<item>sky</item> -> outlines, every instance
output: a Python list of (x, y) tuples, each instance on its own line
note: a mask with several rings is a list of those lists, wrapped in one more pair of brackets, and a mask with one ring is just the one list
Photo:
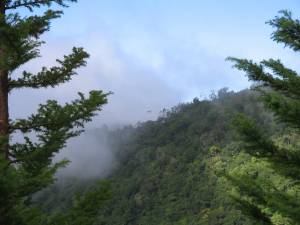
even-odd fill
[(71, 4), (69, 8), (64, 9), (65, 13), (62, 18), (55, 20), (52, 24), (51, 30), (42, 37), (47, 42), (41, 49), (42, 57), (25, 65), (13, 75), (17, 77), (20, 71), (25, 70), (36, 72), (40, 70), (42, 66), (50, 66), (55, 65), (55, 59), (69, 53), (73, 46), (83, 47), (91, 55), (86, 67), (78, 70), (78, 75), (70, 82), (54, 89), (36, 90), (18, 90), (10, 95), (10, 112), (13, 118), (20, 118), (35, 111), (39, 103), (43, 103), (47, 99), (56, 99), (62, 103), (69, 101), (77, 97), (78, 90), (87, 94), (89, 90), (97, 89), (113, 92), (103, 110), (89, 126), (96, 127), (104, 124), (113, 125), (134, 124), (138, 122), (156, 118), (162, 109), (171, 107), (179, 103), (191, 101), (194, 97), (207, 98), (211, 92), (226, 87), (236, 91), (249, 87), (250, 84), (242, 73), (233, 69), (231, 63), (224, 60), (229, 56), (253, 59), (257, 61), (270, 58), (279, 58), (287, 65), (295, 69), (300, 66), (299, 56), (283, 46), (275, 43), (270, 38), (273, 29), (265, 22), (275, 17), (280, 9), (290, 9), (296, 18), (300, 13), (300, 3), (296, 0), (253, 0), (249, 1), (231, 0), (119, 0), (79, 0), (77, 4)]

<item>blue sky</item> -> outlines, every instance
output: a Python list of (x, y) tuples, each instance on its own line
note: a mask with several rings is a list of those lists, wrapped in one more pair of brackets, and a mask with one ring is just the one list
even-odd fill
[[(232, 69), (230, 63), (225, 61), (226, 56), (234, 56), (259, 60), (266, 58), (281, 58), (284, 63), (296, 69), (299, 67), (298, 55), (271, 41), (270, 36), (272, 29), (264, 22), (277, 15), (278, 10), (287, 9), (292, 11), (295, 17), (300, 16), (300, 2), (295, 0), (254, 0), (250, 1), (232, 0), (135, 0), (79, 0), (78, 4), (71, 4), (70, 8), (65, 9), (65, 16), (53, 22), (51, 31), (43, 37), (48, 42), (42, 49), (43, 57), (25, 66), (24, 69), (38, 71), (41, 65), (53, 65), (55, 59), (69, 52), (72, 46), (83, 46), (91, 55), (86, 68), (80, 70), (80, 75), (69, 84), (64, 85), (60, 88), (46, 90), (42, 92), (26, 91), (30, 102), (27, 107), (28, 112), (32, 111), (38, 103), (48, 98), (54, 98), (63, 102), (74, 98), (77, 91), (86, 92), (91, 89), (101, 89), (114, 92), (103, 112), (97, 119), (95, 123), (131, 123), (155, 118), (163, 108), (169, 108), (181, 102), (189, 101), (196, 97), (204, 98), (208, 96), (212, 90), (217, 90), (223, 87), (227, 87), (233, 90), (239, 90), (249, 87), (247, 80), (241, 73)], [(19, 92), (12, 96), (15, 109), (13, 113), (15, 117), (21, 116), (25, 108), (19, 104)]]

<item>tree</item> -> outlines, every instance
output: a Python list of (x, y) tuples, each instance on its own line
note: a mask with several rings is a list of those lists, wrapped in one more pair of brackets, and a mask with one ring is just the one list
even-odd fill
[[(300, 125), (300, 78), (297, 72), (284, 66), (280, 60), (271, 59), (256, 63), (251, 60), (233, 58), (229, 58), (237, 69), (244, 71), (250, 80), (256, 83), (256, 89), (260, 91), (261, 95), (260, 99), (264, 104), (274, 115), (278, 123), (283, 124), (286, 128), (284, 133), (276, 137), (270, 137), (265, 130), (262, 129), (261, 125), (243, 115), (239, 115), (234, 121), (234, 125), (243, 141), (243, 148), (247, 154), (242, 153), (236, 157), (233, 161), (236, 165), (230, 165), (225, 175), (228, 179), (235, 187), (235, 191), (234, 198), (244, 213), (265, 224), (299, 224), (300, 218), (300, 200), (299, 196), (300, 192), (299, 178), (300, 166), (300, 147), (299, 143)], [(268, 22), (275, 30), (272, 35), (272, 39), (277, 42), (282, 43), (296, 52), (300, 51), (300, 21), (293, 18), (291, 13), (287, 11), (281, 11), (279, 16)]]
[[(78, 99), (64, 105), (60, 105), (54, 100), (49, 100), (44, 104), (39, 105), (37, 113), (30, 116), (26, 119), (11, 120), (9, 116), (9, 94), (16, 89), (27, 88), (42, 88), (55, 87), (62, 83), (69, 82), (76, 73), (76, 69), (86, 65), (86, 59), (90, 56), (81, 48), (73, 48), (72, 53), (57, 61), (58, 65), (50, 68), (43, 67), (39, 73), (35, 74), (25, 71), (20, 76), (15, 76), (14, 72), (22, 65), (39, 56), (39, 48), (43, 43), (40, 38), (42, 34), (49, 30), (51, 20), (61, 16), (63, 12), (49, 9), (54, 4), (67, 8), (67, 2), (76, 2), (76, 0), (1, 0), (0, 5), (0, 225), (44, 224), (43, 219), (48, 220), (32, 205), (31, 198), (33, 194), (52, 183), (54, 179), (54, 175), (58, 168), (66, 165), (67, 161), (62, 161), (55, 164), (52, 160), (53, 156), (65, 146), (68, 139), (79, 135), (83, 130), (85, 123), (90, 121), (107, 101), (107, 94), (100, 91), (91, 91), (87, 97), (80, 92)], [(24, 141), (16, 144), (12, 138), (17, 131), (23, 135)], [(46, 10), (43, 15), (33, 15), (33, 9), (45, 6)], [(17, 11), (22, 8), (27, 8), (31, 13), (27, 16), (23, 16)]]

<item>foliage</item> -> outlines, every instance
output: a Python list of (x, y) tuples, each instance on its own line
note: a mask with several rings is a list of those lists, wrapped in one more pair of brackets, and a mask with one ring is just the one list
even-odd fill
[[(240, 211), (235, 209), (231, 200), (226, 193), (232, 187), (213, 173), (211, 160), (216, 153), (209, 148), (213, 145), (226, 146), (232, 142), (232, 135), (229, 121), (231, 121), (237, 113), (245, 113), (267, 127), (273, 127), (272, 116), (264, 111), (261, 104), (257, 103), (257, 93), (246, 90), (238, 93), (229, 92), (227, 89), (223, 89), (216, 94), (212, 95), (212, 99), (200, 101), (196, 99), (191, 103), (181, 104), (169, 110), (164, 110), (161, 117), (156, 121), (150, 121), (139, 124), (135, 127), (125, 127), (118, 130), (108, 131), (108, 138), (110, 142), (110, 147), (117, 157), (119, 166), (112, 173), (109, 177), (112, 183), (111, 190), (112, 196), (98, 213), (97, 224), (137, 224), (141, 225), (162, 224), (208, 224), (212, 225), (221, 224), (241, 224), (245, 225), (256, 224), (241, 215)], [(82, 180), (71, 180), (66, 184), (56, 184), (47, 189), (46, 193), (42, 194), (35, 200), (46, 203), (44, 206), (47, 211), (57, 211), (67, 212), (71, 205), (71, 200), (76, 192), (84, 193), (92, 181)], [(229, 152), (221, 157), (228, 158), (233, 153)], [(282, 129), (276, 127), (271, 130)]]
[[(256, 100), (259, 96), (257, 92), (246, 90), (236, 93), (231, 92), (223, 88), (220, 92), (211, 94), (211, 99), (205, 100), (194, 99), (192, 103), (181, 104), (169, 110), (163, 110), (158, 120), (140, 123), (135, 127), (130, 126), (120, 129), (107, 131), (106, 139), (110, 142), (109, 146), (114, 153), (118, 160), (118, 167), (114, 169), (109, 177), (112, 183), (112, 199), (108, 200), (99, 213), (97, 219), (97, 224), (130, 224), (135, 225), (168, 224), (199, 225), (236, 224), (240, 225), (263, 224), (252, 220), (241, 214), (228, 194), (232, 192), (232, 186), (223, 175), (228, 168), (236, 168), (231, 175), (237, 179), (241, 177), (245, 171), (251, 169), (251, 164), (247, 164), (246, 168), (242, 168), (248, 158), (243, 154), (237, 158), (238, 153), (241, 152), (240, 141), (236, 139), (231, 127), (231, 121), (242, 113), (253, 119), (269, 132), (262, 133), (271, 136), (278, 137), (276, 143), (284, 143), (286, 135), (291, 138), (286, 132), (285, 137), (281, 136), (285, 128), (274, 123), (272, 115), (264, 110), (262, 104)], [(71, 203), (76, 192), (84, 193), (93, 181), (89, 180), (72, 180), (62, 184), (58, 182), (39, 195), (36, 201), (44, 203), (44, 209), (48, 211), (60, 211), (65, 212), (72, 207)], [(268, 171), (272, 170), (271, 164), (266, 162), (262, 164), (256, 163), (259, 170), (268, 166)], [(103, 130), (93, 130), (93, 135), (101, 137)], [(261, 176), (261, 180), (266, 180), (267, 174)], [(236, 190), (231, 196), (237, 196), (238, 192)], [(273, 180), (280, 176), (273, 175)], [(278, 213), (277, 220), (281, 219)]]
[[(65, 146), (68, 139), (79, 135), (83, 130), (85, 123), (90, 121), (107, 101), (107, 94), (100, 91), (91, 91), (87, 96), (79, 92), (79, 98), (64, 105), (59, 105), (57, 101), (50, 100), (40, 105), (37, 112), (26, 119), (10, 120), (8, 112), (8, 96), (13, 90), (24, 88), (40, 88), (55, 87), (60, 84), (70, 81), (76, 73), (76, 69), (86, 65), (86, 59), (90, 56), (81, 48), (73, 48), (72, 53), (57, 61), (58, 66), (49, 68), (43, 67), (40, 73), (35, 74), (25, 71), (18, 76), (16, 70), (29, 61), (39, 56), (39, 47), (44, 43), (40, 39), (41, 35), (49, 30), (51, 20), (62, 16), (62, 11), (48, 9), (53, 3), (63, 6), (68, 2), (76, 2), (76, 0), (6, 0), (0, 2), (0, 203), (0, 224), (7, 225), (38, 224), (48, 224), (50, 218), (40, 210), (38, 206), (32, 203), (31, 199), (34, 194), (54, 182), (54, 175), (59, 168), (65, 166), (67, 161), (63, 161), (55, 163), (52, 160), (54, 155), (60, 151)], [(107, 193), (107, 188), (101, 188), (95, 192), (90, 192), (85, 198), (78, 198), (76, 205), (65, 219), (72, 218), (72, 223), (82, 218), (90, 217), (86, 224), (91, 224), (95, 213), (90, 205), (94, 203), (98, 207), (107, 197), (101, 197), (100, 192)], [(48, 10), (42, 15), (34, 15), (33, 10), (37, 7), (44, 7)], [(22, 134), (25, 139), (21, 142), (15, 143), (12, 136), (17, 133)], [(30, 9), (28, 16), (22, 16), (19, 12), (20, 7)], [(79, 206), (83, 210), (78, 210)]]
[[(268, 109), (273, 112), (278, 123), (283, 123), (286, 127), (285, 132), (275, 135), (268, 135), (268, 132), (258, 123), (250, 119), (243, 115), (239, 115), (234, 121), (234, 126), (240, 137), (242, 147), (245, 153), (241, 153), (229, 160), (223, 168), (226, 172), (222, 174), (233, 184), (233, 197), (244, 213), (265, 224), (272, 224), (276, 225), (285, 224), (299, 224), (300, 219), (299, 215), (300, 205), (299, 192), (300, 194), (299, 175), (300, 150), (299, 141), (299, 120), (300, 104), (299, 97), (300, 78), (296, 71), (288, 68), (279, 60), (269, 59), (256, 64), (250, 60), (232, 58), (228, 58), (235, 63), (234, 67), (246, 72), (248, 78), (256, 83), (256, 89), (261, 92), (261, 100)], [(276, 29), (272, 35), (274, 41), (281, 43), (295, 51), (299, 51), (299, 40), (300, 24), (299, 20), (293, 19), (291, 13), (287, 11), (281, 11), (279, 16), (268, 22)]]
[[(131, 151), (131, 156), (121, 160), (120, 167), (111, 177), (113, 185), (112, 189), (114, 196), (101, 212), (99, 219), (99, 224), (110, 224), (121, 225), (126, 224), (137, 225), (166, 224), (180, 225), (217, 224), (255, 224), (241, 215), (240, 211), (235, 209), (230, 198), (225, 193), (231, 189), (224, 179), (220, 179), (213, 173), (211, 160), (213, 154), (209, 147), (213, 145), (225, 146), (232, 142), (232, 134), (230, 130), (230, 122), (237, 113), (245, 113), (269, 127), (272, 123), (272, 116), (264, 112), (261, 105), (256, 103), (257, 93), (246, 91), (235, 93), (223, 89), (214, 95), (214, 99), (201, 101), (196, 99), (191, 103), (179, 105), (170, 110), (164, 111), (158, 121), (150, 121), (139, 125), (134, 132), (135, 141), (127, 146)], [(126, 142), (119, 148), (122, 152)], [(257, 112), (262, 113), (257, 116)]]
[(62, 224), (71, 225), (92, 225), (97, 224), (97, 218), (99, 211), (106, 203), (111, 197), (111, 191), (110, 183), (106, 181), (103, 181), (98, 184), (89, 190), (84, 194), (78, 194), (75, 199), (72, 206), (68, 210), (65, 214), (60, 212), (52, 215), (53, 216), (48, 219), (47, 223), (53, 225), (58, 225)]

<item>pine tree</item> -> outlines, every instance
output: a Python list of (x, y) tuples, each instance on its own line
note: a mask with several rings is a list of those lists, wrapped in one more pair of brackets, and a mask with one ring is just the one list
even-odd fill
[[(239, 115), (234, 122), (235, 127), (242, 139), (243, 143), (243, 147), (248, 156), (242, 154), (236, 157), (235, 161), (236, 165), (231, 167), (227, 172), (226, 176), (231, 183), (235, 186), (235, 190), (239, 193), (233, 196), (244, 213), (265, 224), (300, 224), (300, 200), (299, 196), (300, 192), (300, 187), (299, 183), (300, 175), (300, 147), (299, 143), (300, 127), (300, 77), (296, 71), (288, 68), (279, 60), (271, 59), (262, 61), (258, 63), (246, 59), (228, 58), (234, 62), (234, 67), (245, 72), (248, 78), (256, 84), (256, 90), (260, 91), (261, 95), (260, 99), (264, 104), (275, 116), (277, 123), (283, 124), (289, 132), (276, 138), (268, 136), (266, 131), (262, 129), (261, 125), (243, 115)], [(291, 13), (287, 11), (281, 11), (279, 16), (268, 22), (275, 30), (272, 35), (272, 39), (278, 43), (282, 43), (296, 52), (300, 51), (300, 21), (293, 18)]]
[[(43, 43), (40, 38), (42, 34), (49, 30), (51, 20), (58, 18), (62, 15), (62, 11), (50, 10), (53, 3), (66, 8), (68, 2), (76, 2), (76, 0), (0, 0), (0, 7), (0, 225), (45, 224), (47, 219), (42, 216), (37, 208), (32, 205), (31, 198), (33, 194), (52, 183), (54, 179), (54, 175), (58, 168), (63, 166), (68, 162), (64, 161), (56, 163), (52, 161), (54, 154), (58, 153), (66, 144), (68, 139), (79, 135), (83, 130), (85, 123), (90, 121), (107, 101), (107, 94), (100, 91), (91, 91), (87, 97), (80, 92), (78, 99), (64, 105), (60, 105), (54, 100), (49, 100), (44, 104), (39, 105), (37, 113), (30, 116), (26, 119), (18, 119), (13, 121), (9, 116), (9, 94), (15, 90), (25, 88), (52, 88), (69, 81), (76, 75), (76, 69), (86, 65), (86, 59), (90, 56), (81, 48), (73, 48), (72, 53), (57, 61), (58, 65), (50, 68), (43, 67), (41, 71), (35, 74), (25, 71), (20, 75), (13, 73), (22, 65), (39, 56), (39, 48)], [(12, 138), (17, 132), (23, 134), (24, 141), (16, 144)], [(43, 15), (34, 15), (33, 10), (42, 7), (47, 8)], [(22, 16), (18, 11), (23, 8), (28, 9), (30, 13), (28, 16)], [(31, 138), (34, 134), (35, 138)]]

